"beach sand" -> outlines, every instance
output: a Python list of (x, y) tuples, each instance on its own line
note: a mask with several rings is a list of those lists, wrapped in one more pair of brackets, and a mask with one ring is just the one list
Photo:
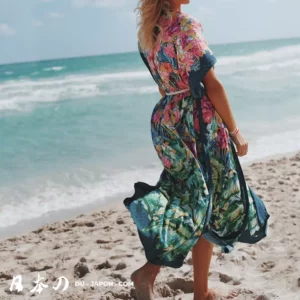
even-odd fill
[[(120, 198), (120, 203), (92, 213), (79, 215), (75, 218), (51, 223), (24, 234), (0, 241), (0, 299), (99, 299), (103, 300), (116, 299), (135, 299), (135, 292), (129, 275), (146, 262), (143, 249), (134, 224)], [(269, 220), (268, 236), (257, 244), (253, 245), (239, 243), (231, 253), (222, 254), (219, 247), (215, 247), (210, 270), (209, 281), (210, 288), (214, 289), (224, 296), (234, 289), (239, 295), (232, 299), (247, 300), (253, 299), (260, 300), (277, 299), (300, 300), (300, 152), (249, 164), (243, 170), (248, 183), (264, 201), (271, 216)], [(156, 299), (172, 299), (193, 300), (193, 272), (190, 253), (180, 269), (162, 268), (155, 283)], [(22, 275), (23, 290), (18, 293), (9, 291), (13, 276)], [(37, 285), (33, 282), (39, 275), (43, 277), (42, 283), (49, 285), (40, 293), (30, 291)], [(59, 290), (55, 290), (60, 276), (65, 276), (69, 281), (69, 288), (63, 292), (64, 281)], [(74, 286), (80, 282), (83, 286)]]

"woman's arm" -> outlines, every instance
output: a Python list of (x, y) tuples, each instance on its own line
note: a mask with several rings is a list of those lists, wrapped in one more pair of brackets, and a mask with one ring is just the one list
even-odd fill
[(230, 132), (234, 130), (237, 126), (236, 122), (234, 118), (226, 92), (224, 87), (222, 83), (218, 79), (212, 67), (209, 72), (204, 76), (203, 83), (205, 87), (206, 93), (216, 110), (223, 120), (227, 127)]
[[(217, 77), (213, 68), (211, 68), (209, 72), (205, 75), (203, 79), (203, 83), (205, 87), (206, 92), (211, 102), (222, 119), (230, 132), (234, 130), (237, 126), (236, 122), (233, 115), (227, 95), (224, 87)], [(239, 133), (231, 138), (237, 147), (237, 151), (239, 156), (247, 155), (248, 149), (248, 142), (242, 137), (241, 133)]]

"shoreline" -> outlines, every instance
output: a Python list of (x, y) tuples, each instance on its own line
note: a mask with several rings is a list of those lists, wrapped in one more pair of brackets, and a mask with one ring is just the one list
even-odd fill
[[(107, 201), (103, 203), (96, 202), (71, 209), (67, 209), (58, 211), (50, 212), (46, 214), (30, 220), (25, 220), (17, 223), (17, 224), (7, 227), (0, 228), (0, 242), (11, 237), (20, 236), (25, 234), (40, 227), (57, 222), (73, 219), (82, 214), (91, 214), (98, 211), (106, 211), (112, 209), (124, 209), (123, 201), (126, 197), (130, 197), (133, 193), (133, 188), (132, 192), (122, 193), (107, 198)], [(242, 169), (249, 167), (253, 164), (261, 163), (265, 163), (270, 160), (273, 159), (273, 160), (280, 159), (284, 157), (290, 158), (300, 152), (300, 150), (283, 153), (280, 153), (263, 157), (247, 162), (241, 162)], [(242, 156), (241, 160), (244, 158)], [(133, 187), (134, 181), (132, 185)]]
[[(30, 231), (24, 231), (23, 233), (0, 241), (0, 259), (1, 263), (0, 280), (0, 300), (21, 299), (32, 299), (33, 280), (39, 275), (45, 279), (50, 288), (44, 289), (40, 295), (35, 292), (35, 298), (39, 299), (60, 300), (64, 299), (95, 300), (134, 299), (134, 289), (130, 280), (130, 274), (146, 262), (144, 251), (135, 226), (129, 213), (121, 202), (117, 203), (110, 201), (105, 207), (62, 220), (45, 224)], [(232, 252), (224, 255), (218, 246), (214, 247), (209, 279), (209, 286), (224, 296), (234, 289), (238, 294), (235, 300), (263, 300), (279, 299), (283, 300), (300, 299), (300, 237), (299, 233), (300, 223), (300, 151), (264, 158), (242, 166), (246, 179), (253, 189), (263, 200), (270, 214), (267, 238), (254, 245), (238, 243)], [(177, 269), (162, 267), (155, 284), (156, 299), (193, 300), (193, 273), (191, 253), (189, 253), (182, 267)], [(69, 288), (64, 294), (51, 288), (59, 276), (65, 276), (69, 281)], [(22, 275), (24, 291), (18, 293), (8, 291), (13, 277), (17, 275)], [(100, 282), (102, 286), (90, 286), (91, 282)]]

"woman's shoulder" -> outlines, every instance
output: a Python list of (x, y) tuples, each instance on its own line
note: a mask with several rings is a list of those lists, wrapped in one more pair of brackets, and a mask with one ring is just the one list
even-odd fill
[(181, 30), (185, 31), (187, 29), (191, 29), (195, 28), (202, 27), (200, 21), (194, 16), (190, 14), (181, 12), (179, 14), (179, 22), (181, 26)]
[(188, 13), (182, 12), (178, 12), (179, 19), (182, 21), (197, 22), (195, 23), (199, 22), (197, 23), (201, 22), (193, 15)]
[(165, 35), (177, 36), (186, 31), (194, 29), (201, 28), (201, 25), (198, 19), (190, 14), (178, 11), (176, 14), (176, 17), (171, 20), (171, 24), (167, 16), (162, 17), (160, 21), (161, 26), (164, 30)]

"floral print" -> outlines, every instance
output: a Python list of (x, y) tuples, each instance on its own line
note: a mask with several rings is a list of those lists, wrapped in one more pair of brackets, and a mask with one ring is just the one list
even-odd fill
[(262, 201), (246, 183), (232, 142), (225, 124), (213, 106), (202, 83), (204, 76), (215, 65), (216, 59), (204, 38), (201, 24), (194, 18), (178, 11), (172, 20), (163, 15), (160, 19), (161, 30), (152, 51), (145, 51), (139, 46), (141, 56), (157, 85), (168, 93), (188, 89), (188, 91), (175, 95), (164, 96), (156, 103), (151, 116), (151, 133), (154, 147), (163, 166), (163, 170), (156, 185), (152, 186), (144, 182), (136, 182), (134, 196), (124, 199), (124, 204), (129, 211), (137, 227), (140, 239), (144, 247), (147, 260), (157, 265), (166, 265), (176, 268), (182, 266), (185, 257), (201, 236), (222, 247), (222, 252), (231, 252), (236, 242), (254, 243), (266, 236), (267, 222), (269, 215)]

